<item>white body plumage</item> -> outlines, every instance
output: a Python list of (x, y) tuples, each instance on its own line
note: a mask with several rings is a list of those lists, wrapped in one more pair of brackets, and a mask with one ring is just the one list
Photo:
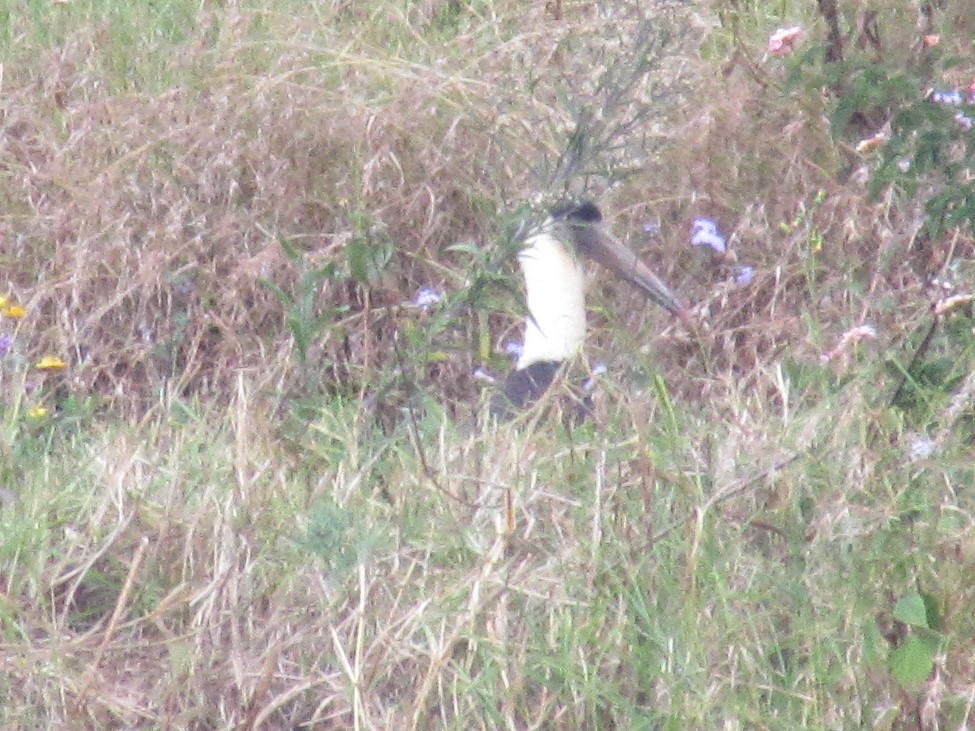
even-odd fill
[(516, 367), (522, 369), (540, 361), (564, 361), (573, 357), (583, 346), (586, 330), (585, 287), (585, 272), (578, 255), (552, 233), (550, 220), (542, 230), (528, 238), (518, 257), (525, 282), (528, 314), (523, 350)]

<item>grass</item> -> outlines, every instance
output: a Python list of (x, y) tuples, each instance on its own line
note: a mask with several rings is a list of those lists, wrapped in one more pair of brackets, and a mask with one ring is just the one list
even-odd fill
[[(3, 172), (0, 182), (0, 335), (10, 338), (0, 362), (0, 718), (3, 728), (837, 729), (967, 728), (973, 711), (972, 618), (971, 314), (963, 305), (933, 319), (931, 274), (972, 292), (972, 232), (962, 224), (927, 242), (917, 231), (921, 205), (895, 187), (871, 199), (861, 181), (874, 161), (852, 151), (861, 135), (828, 124), (836, 99), (816, 65), (823, 22), (796, 3), (688, 8), (660, 3), (647, 26), (638, 3), (413, 2), (230, 4), (81, 2), (0, 4)], [(472, 372), (507, 367), (502, 344), (518, 335), (521, 305), (509, 257), (535, 211), (566, 193), (596, 196), (613, 226), (695, 309), (694, 327), (677, 324), (599, 274), (592, 289), (589, 358), (608, 362), (591, 421), (571, 429), (536, 412), (496, 427), (476, 426), (489, 394)], [(948, 73), (971, 80), (971, 9), (948, 1), (934, 18), (945, 48), (961, 59)], [(731, 237), (732, 257), (711, 257), (686, 243), (695, 217), (712, 216)], [(762, 58), (765, 37), (778, 26), (802, 21), (808, 36), (794, 59)], [(878, 333), (823, 360), (845, 331), (865, 323)], [(440, 291), (444, 303), (426, 310), (411, 305), (420, 286)], [(908, 41), (882, 49), (890, 66), (911, 64)], [(884, 19), (890, 37), (910, 37), (914, 22)], [(755, 266), (749, 285), (733, 282), (739, 264)]]

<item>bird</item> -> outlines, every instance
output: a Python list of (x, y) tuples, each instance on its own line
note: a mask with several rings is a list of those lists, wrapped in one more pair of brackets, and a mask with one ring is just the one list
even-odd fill
[(534, 404), (549, 388), (562, 367), (582, 349), (586, 335), (585, 274), (583, 258), (596, 261), (633, 285), (649, 299), (685, 321), (689, 319), (687, 310), (670, 288), (604, 226), (602, 212), (592, 200), (565, 202), (552, 209), (546, 220), (527, 236), (518, 254), (518, 260), (525, 286), (526, 316), (523, 347), (515, 366), (491, 401), (490, 412), (500, 419), (509, 418)]

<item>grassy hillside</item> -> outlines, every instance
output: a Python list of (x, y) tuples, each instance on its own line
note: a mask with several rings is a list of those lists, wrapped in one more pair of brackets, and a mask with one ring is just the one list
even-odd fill
[[(629, 729), (967, 729), (975, 702), (973, 429), (975, 146), (966, 96), (975, 79), (975, 12), (966, 0), (945, 0), (921, 15), (905, 0), (874, 14), (860, 1), (813, 3), (463, 0), (235, 3), (0, 0), (0, 726), (6, 728)], [(691, 304), (692, 323), (681, 324), (602, 272), (592, 272), (590, 342), (580, 371), (602, 362), (592, 421), (568, 428), (555, 400), (507, 425), (482, 425), (491, 387), (474, 374), (507, 370), (506, 342), (518, 340), (523, 303), (512, 259), (527, 226), (555, 201), (583, 194), (598, 201), (612, 228)], [(725, 253), (689, 245), (696, 218), (711, 218), (729, 242)], [(804, 31), (790, 52), (769, 52), (768, 36), (799, 23)], [(438, 305), (417, 306), (422, 287), (439, 293)]]

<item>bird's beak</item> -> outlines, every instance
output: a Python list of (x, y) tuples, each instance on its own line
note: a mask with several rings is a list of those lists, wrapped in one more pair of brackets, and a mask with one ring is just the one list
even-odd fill
[(689, 313), (671, 289), (664, 284), (635, 254), (609, 232), (600, 228), (596, 236), (592, 236), (585, 252), (595, 260), (635, 286), (651, 300), (685, 321), (689, 320)]

